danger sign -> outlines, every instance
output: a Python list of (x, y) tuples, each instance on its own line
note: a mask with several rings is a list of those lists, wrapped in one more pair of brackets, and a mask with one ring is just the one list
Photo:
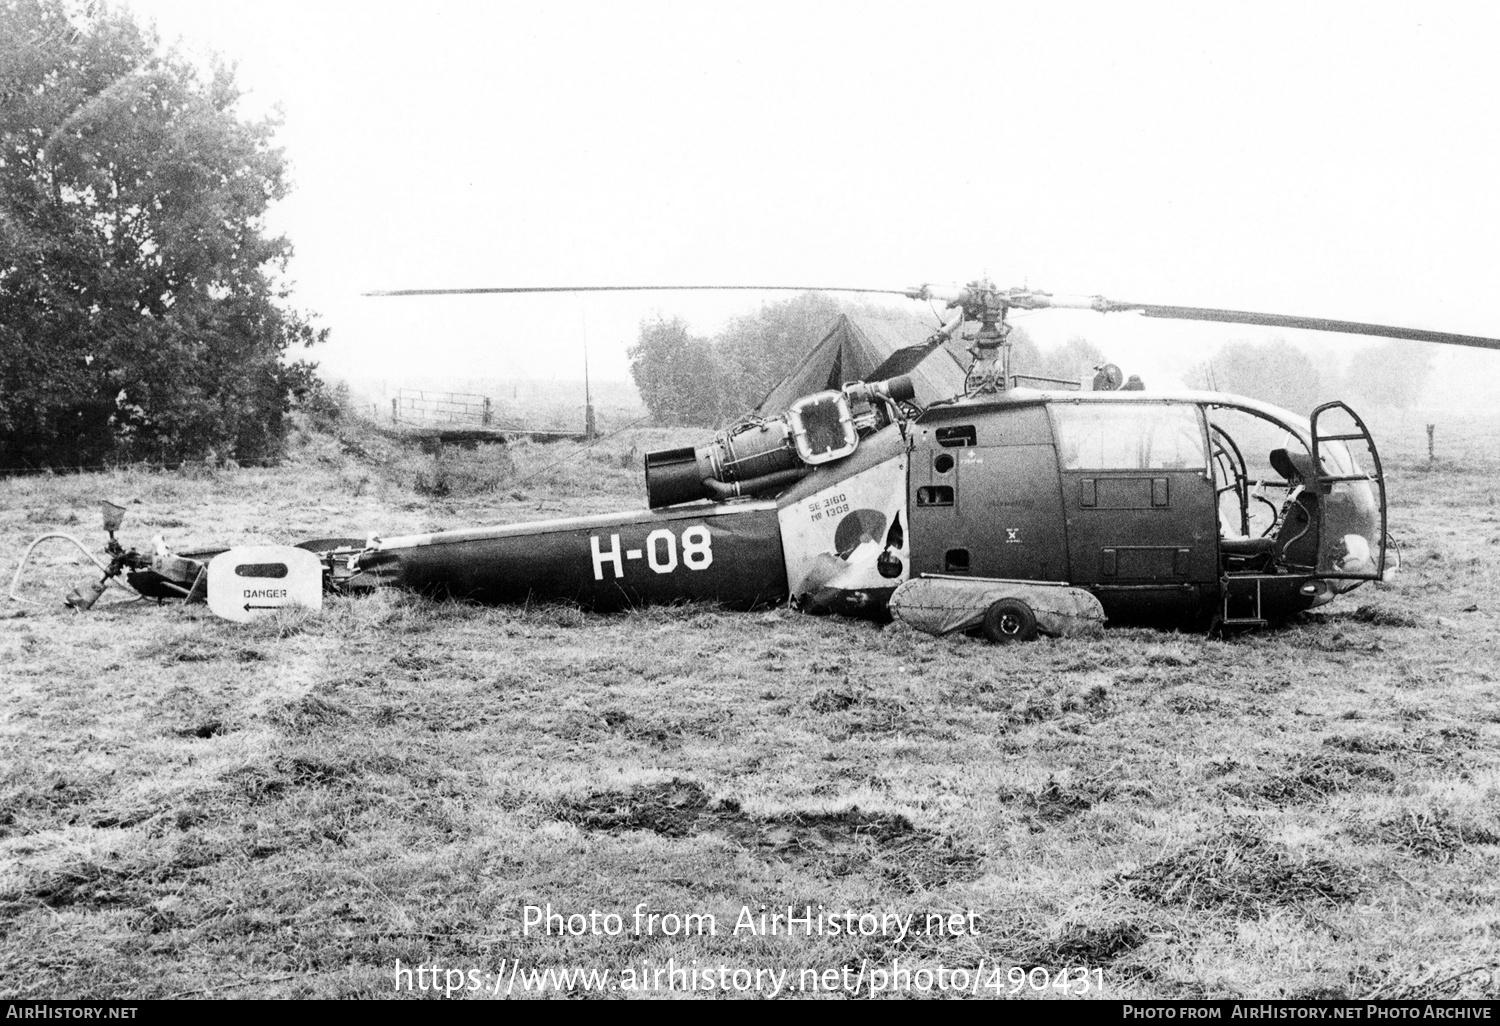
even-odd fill
[(258, 546), (231, 549), (215, 557), (208, 566), (208, 605), (217, 616), (237, 622), (247, 622), (270, 611), (287, 606), (299, 606), (315, 610), (320, 609), (322, 600), (322, 565), (316, 556), (306, 550), (289, 546)]

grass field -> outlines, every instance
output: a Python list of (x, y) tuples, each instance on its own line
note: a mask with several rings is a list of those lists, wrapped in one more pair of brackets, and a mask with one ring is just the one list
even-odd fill
[[(43, 550), (25, 594), (49, 604), (0, 608), (0, 997), (385, 996), (396, 994), (395, 965), (474, 971), (460, 986), (551, 967), (652, 973), (665, 967), (732, 970), (787, 971), (783, 994), (834, 968), (969, 969), (980, 995), (1064, 996), (1020, 970), (1089, 970), (1090, 994), (1114, 997), (1500, 997), (1500, 684), (1495, 635), (1500, 609), (1500, 422), (1440, 420), (1437, 463), (1428, 466), (1420, 414), (1375, 425), (1389, 464), (1393, 529), (1406, 555), (1396, 583), (1363, 588), (1284, 628), (1225, 640), (1140, 630), (1011, 647), (773, 609), (743, 615), (695, 605), (594, 618), (567, 607), (483, 608), (387, 593), (238, 627), (189, 609), (105, 600), (87, 615), (61, 609), (60, 594), (90, 574), (62, 545)], [(693, 434), (634, 430), (555, 467), (572, 446), (527, 445), (426, 456), (370, 433), (304, 436), (285, 467), (0, 480), (0, 563), (7, 580), (30, 537), (54, 529), (101, 540), (94, 500), (113, 494), (129, 505), (122, 537), (139, 545), (160, 532), (176, 547), (424, 530), (642, 506), (641, 451), (691, 441)], [(732, 932), (742, 908), (913, 915), (910, 933), (792, 936)], [(620, 935), (525, 935), (525, 906), (621, 915)], [(635, 933), (634, 911), (715, 916), (716, 936)]]

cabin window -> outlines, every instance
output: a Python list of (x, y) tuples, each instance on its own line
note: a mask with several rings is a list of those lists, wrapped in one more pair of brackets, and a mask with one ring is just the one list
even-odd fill
[(977, 436), (975, 427), (971, 425), (959, 425), (961, 426), (941, 427), (936, 429), (935, 436), (939, 445), (945, 447), (972, 447), (977, 445)]
[(1204, 470), (1207, 464), (1202, 423), (1196, 406), (1183, 404), (1137, 403), (1058, 403), (1051, 405), (1061, 463), (1065, 470)]
[(952, 486), (935, 485), (933, 486), (923, 486), (917, 489), (917, 503), (918, 507), (937, 506), (954, 506), (954, 490)]

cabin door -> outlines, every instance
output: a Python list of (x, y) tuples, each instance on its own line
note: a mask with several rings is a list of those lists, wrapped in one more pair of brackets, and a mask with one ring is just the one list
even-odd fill
[(1205, 426), (1201, 412), (1195, 404), (1158, 402), (1060, 402), (1051, 404), (1066, 513), (1071, 582), (1094, 590), (1112, 619), (1157, 619), (1195, 615), (1201, 602), (1218, 592), (1218, 512), (1214, 486), (1208, 466)]

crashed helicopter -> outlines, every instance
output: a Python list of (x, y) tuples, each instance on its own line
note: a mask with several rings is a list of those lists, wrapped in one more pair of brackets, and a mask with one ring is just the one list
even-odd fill
[[(898, 617), (934, 634), (974, 629), (999, 642), (1093, 630), (1105, 621), (1176, 627), (1252, 627), (1291, 616), (1393, 572), (1384, 475), (1374, 440), (1361, 418), (1344, 402), (1325, 403), (1304, 417), (1253, 399), (1218, 392), (1123, 390), (1117, 368), (1101, 367), (1092, 391), (1032, 386), (1010, 367), (1009, 311), (1059, 308), (1350, 333), (1498, 349), (1500, 340), (1365, 323), (1058, 295), (979, 280), (964, 286), (881, 290), (945, 304), (953, 314), (925, 343), (897, 351), (864, 380), (806, 395), (774, 415), (750, 415), (699, 446), (645, 454), (646, 510), (417, 535), (303, 543), (321, 565), (324, 588), (343, 593), (387, 586), (483, 602), (570, 601), (598, 611), (647, 603), (708, 600), (744, 607), (788, 601), (806, 612)], [(969, 342), (972, 357), (963, 394), (919, 405), (908, 373), (954, 338)], [(275, 582), (275, 558), (263, 549), (237, 558), (217, 575), (234, 594), (219, 599), (207, 574), (208, 600), (242, 620), (255, 614), (235, 589)], [(600, 288), (405, 290), (371, 295), (604, 291)], [(189, 566), (165, 584), (186, 596), (204, 584)], [(161, 573), (138, 555), (132, 573)]]

